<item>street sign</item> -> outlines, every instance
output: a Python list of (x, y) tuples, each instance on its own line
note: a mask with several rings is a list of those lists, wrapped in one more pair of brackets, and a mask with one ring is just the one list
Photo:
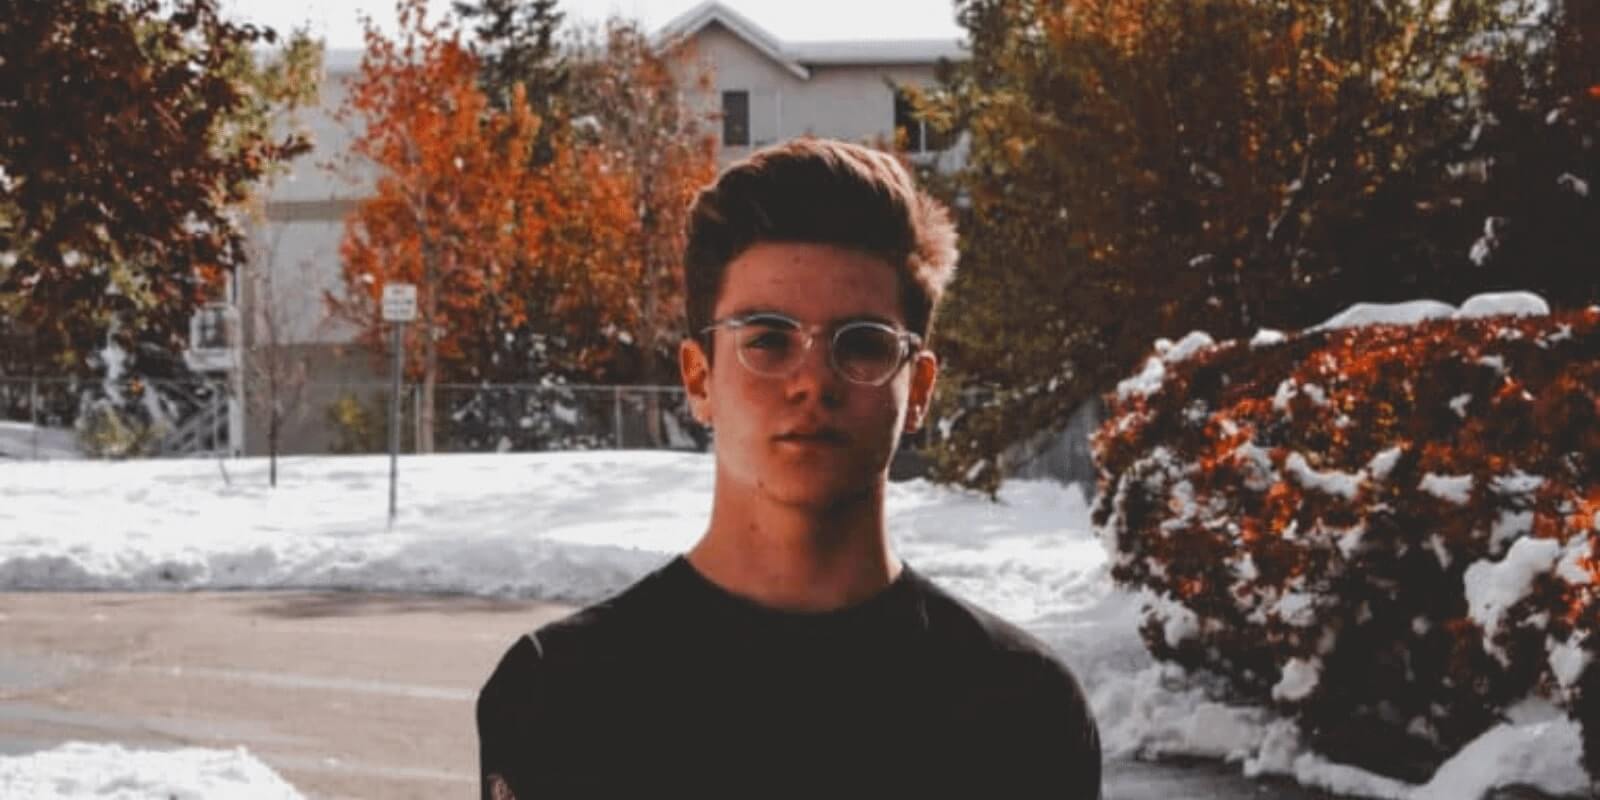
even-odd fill
[(417, 299), (415, 284), (392, 283), (384, 285), (382, 300), (382, 319), (386, 322), (410, 322), (415, 320), (417, 315)]

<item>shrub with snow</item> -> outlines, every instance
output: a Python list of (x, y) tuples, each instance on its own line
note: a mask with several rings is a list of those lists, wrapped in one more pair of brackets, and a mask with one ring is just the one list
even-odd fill
[(1113, 413), (1093, 441), (1101, 478), (1094, 519), (1113, 554), (1113, 577), (1154, 594), (1141, 632), (1156, 657), (1225, 675), (1239, 694), (1291, 713), (1322, 753), (1409, 780), (1425, 779), (1442, 760), (1492, 725), (1504, 709), (1535, 692), (1551, 697), (1584, 723), (1590, 773), (1600, 777), (1600, 724), (1577, 710), (1596, 706), (1600, 672), (1600, 309), (1533, 316), (1431, 315), (1398, 324), (1330, 325), (1269, 342), (1224, 342), (1178, 360), (1152, 356), (1151, 380), (1109, 398)]

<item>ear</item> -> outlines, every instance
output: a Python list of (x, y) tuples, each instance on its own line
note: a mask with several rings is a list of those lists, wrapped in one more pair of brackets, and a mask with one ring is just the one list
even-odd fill
[(909, 365), (911, 377), (907, 411), (904, 428), (904, 433), (915, 433), (920, 429), (926, 420), (938, 375), (938, 361), (936, 355), (925, 350), (918, 352)]
[(713, 419), (712, 404), (709, 392), (710, 370), (710, 361), (700, 342), (692, 338), (686, 338), (680, 343), (679, 352), (680, 377), (685, 388), (692, 414), (696, 420), (707, 427), (711, 427)]

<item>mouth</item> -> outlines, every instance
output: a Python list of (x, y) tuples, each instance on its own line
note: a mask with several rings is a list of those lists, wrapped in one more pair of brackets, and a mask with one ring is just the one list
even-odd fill
[(776, 442), (819, 447), (834, 447), (846, 445), (848, 440), (842, 431), (831, 428), (793, 430), (774, 437)]

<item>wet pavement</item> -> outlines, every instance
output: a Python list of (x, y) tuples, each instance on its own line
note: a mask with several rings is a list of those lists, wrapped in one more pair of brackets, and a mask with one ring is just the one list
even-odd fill
[[(322, 592), (209, 592), (201, 593), (0, 593), (0, 753), (17, 754), (50, 748), (69, 740), (116, 742), (128, 747), (245, 747), (311, 798), (464, 798), (476, 796), (476, 739), (472, 707), (479, 686), (514, 637), (572, 609), (558, 605), (481, 598)], [(1252, 781), (1240, 776), (1238, 766), (1204, 762), (1179, 764), (1112, 761), (1106, 765), (1105, 800), (1144, 800), (1278, 798), (1289, 800), (1335, 797), (1279, 781)]]

